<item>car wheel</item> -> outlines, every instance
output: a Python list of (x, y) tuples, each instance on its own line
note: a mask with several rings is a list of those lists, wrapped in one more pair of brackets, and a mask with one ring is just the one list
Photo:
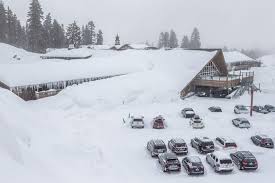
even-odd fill
[(186, 171), (188, 175), (191, 175), (191, 172), (189, 168), (187, 168)]

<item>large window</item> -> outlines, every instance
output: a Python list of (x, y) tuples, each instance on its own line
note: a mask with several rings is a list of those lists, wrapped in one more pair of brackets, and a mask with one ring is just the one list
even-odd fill
[(219, 72), (213, 62), (209, 62), (203, 69), (199, 74), (199, 76), (197, 77), (202, 78), (206, 78), (210, 77), (217, 76)]

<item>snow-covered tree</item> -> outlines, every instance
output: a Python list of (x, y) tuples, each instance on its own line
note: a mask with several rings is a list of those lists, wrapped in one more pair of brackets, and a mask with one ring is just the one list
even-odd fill
[(165, 32), (164, 35), (163, 40), (165, 49), (166, 48), (170, 47), (169, 46), (169, 41), (170, 37), (169, 32)]
[(162, 31), (159, 36), (158, 46), (159, 48), (163, 48), (164, 46), (164, 34)]
[(96, 44), (99, 45), (103, 45), (103, 33), (100, 29), (97, 34), (97, 39)]
[(198, 49), (201, 48), (200, 34), (198, 29), (196, 28), (194, 28), (194, 29), (191, 36), (190, 44), (190, 48), (194, 49)]
[(169, 43), (169, 47), (172, 48), (177, 48), (178, 46), (178, 40), (176, 34), (172, 29), (170, 32)]
[(52, 29), (53, 27), (52, 22), (52, 18), (50, 13), (48, 13), (44, 21), (43, 25), (44, 35), (44, 39), (46, 48), (48, 48), (52, 47)]
[(120, 45), (120, 38), (118, 34), (117, 33), (115, 40), (115, 45)]
[(7, 36), (6, 38), (7, 34), (7, 23), (6, 10), (2, 1), (0, 0), (0, 42), (6, 42)]
[(42, 22), (43, 18), (43, 13), (42, 9), (38, 0), (32, 0), (31, 4), (30, 2), (30, 7), (29, 9), (27, 22), (28, 24), (27, 34), (28, 38), (28, 49), (33, 52), (37, 52), (40, 53), (45, 51), (46, 45), (45, 47), (45, 42), (43, 38), (43, 32), (44, 34)]
[(65, 34), (63, 26), (59, 24), (57, 20), (54, 20), (52, 26), (51, 36), (52, 48), (63, 48), (65, 45)]
[(96, 42), (96, 38), (95, 25), (93, 21), (89, 21), (88, 24), (88, 28), (90, 35), (90, 39), (88, 44), (90, 44), (94, 45)]
[(66, 37), (67, 41), (67, 45), (73, 44), (74, 46), (74, 47), (78, 48), (80, 46), (81, 42), (81, 33), (80, 28), (77, 24), (75, 20), (74, 22), (67, 27)]
[(189, 48), (190, 46), (190, 44), (188, 36), (185, 35), (182, 40), (181, 47), (182, 48)]

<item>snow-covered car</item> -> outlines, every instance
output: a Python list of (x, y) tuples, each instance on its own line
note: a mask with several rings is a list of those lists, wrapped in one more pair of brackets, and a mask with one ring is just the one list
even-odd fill
[(199, 153), (204, 154), (210, 153), (214, 152), (215, 148), (213, 141), (211, 140), (207, 137), (196, 137), (192, 139), (191, 140), (191, 146), (196, 149)]
[(236, 149), (237, 147), (237, 145), (235, 141), (229, 138), (225, 137), (217, 137), (215, 140), (218, 145), (222, 147), (222, 148), (226, 150), (229, 149)]
[(274, 146), (274, 143), (272, 139), (273, 138), (271, 138), (266, 135), (254, 135), (256, 136), (252, 136), (251, 139), (254, 144), (258, 146), (268, 148), (272, 148), (273, 150)]
[(252, 110), (256, 112), (264, 114), (268, 114), (270, 112), (267, 110), (262, 106), (253, 106)]
[(239, 128), (250, 128), (251, 126), (250, 122), (245, 118), (237, 118), (232, 120), (233, 125)]
[(152, 122), (152, 127), (155, 129), (164, 129), (165, 127), (165, 119), (160, 115), (156, 117), (155, 117)]
[(189, 125), (196, 129), (200, 129), (205, 127), (205, 126), (201, 118), (197, 115), (196, 115), (192, 118), (191, 118), (189, 123), (191, 124)]
[(170, 140), (169, 139), (168, 146), (168, 147), (173, 153), (178, 154), (184, 154), (184, 155), (188, 154), (188, 148), (186, 143), (183, 139), (179, 138), (174, 138)]
[(271, 112), (275, 112), (275, 107), (271, 105), (265, 105), (264, 107), (267, 111)]
[(214, 152), (206, 155), (206, 160), (209, 165), (216, 171), (214, 172), (232, 172), (234, 168), (234, 165), (232, 160), (230, 156), (222, 152)]
[(210, 95), (210, 93), (202, 92), (198, 92), (197, 91), (196, 96), (201, 97), (209, 97)]
[(181, 164), (179, 160), (176, 155), (177, 154), (171, 153), (161, 153), (163, 154), (159, 154), (158, 157), (159, 164), (161, 165), (163, 172), (177, 171), (181, 171)]
[(183, 117), (186, 118), (191, 118), (195, 116), (195, 113), (193, 109), (191, 108), (184, 108), (181, 112)]
[(132, 128), (144, 128), (144, 117), (142, 116), (134, 117), (133, 115), (130, 120), (130, 124)]
[(239, 152), (231, 153), (230, 156), (235, 164), (238, 168), (240, 170), (256, 170), (258, 167), (258, 163), (255, 157), (251, 152), (247, 151), (237, 151)]
[(248, 108), (246, 106), (242, 105), (236, 105), (234, 108), (234, 113), (237, 114), (248, 114), (249, 112)]
[(212, 112), (222, 112), (222, 111), (221, 107), (215, 106), (211, 106), (213, 107), (207, 108)]
[(152, 157), (155, 157), (162, 153), (166, 153), (167, 152), (167, 148), (164, 142), (165, 141), (163, 141), (159, 139), (154, 139), (156, 140), (150, 140), (147, 144), (147, 149), (150, 153)]
[(188, 175), (203, 175), (204, 173), (204, 167), (201, 160), (198, 156), (191, 156), (183, 158), (182, 163), (182, 165), (185, 169)]

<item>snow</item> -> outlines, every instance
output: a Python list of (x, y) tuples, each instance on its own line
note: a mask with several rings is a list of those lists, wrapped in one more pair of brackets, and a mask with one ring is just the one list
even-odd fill
[(222, 160), (231, 159), (229, 155), (223, 152), (219, 151), (216, 151), (212, 153), (217, 157), (218, 157), (219, 160)]
[(45, 57), (59, 57), (63, 58), (67, 57), (74, 58), (79, 58), (79, 57), (83, 58), (91, 56), (92, 54), (91, 50), (87, 48), (72, 49), (70, 50), (66, 48), (62, 49), (56, 49), (49, 52), (40, 56)]
[(258, 59), (262, 61), (264, 66), (271, 66), (272, 67), (273, 66), (274, 68), (275, 64), (275, 54), (273, 55), (268, 55), (260, 58)]
[[(1, 182), (24, 183), (72, 183), (79, 182), (83, 183), (98, 182), (102, 183), (115, 182), (147, 183), (151, 182), (168, 183), (180, 182), (193, 183), (217, 183), (221, 182), (230, 183), (240, 183), (244, 180), (251, 183), (262, 181), (267, 182), (275, 178), (274, 171), (275, 156), (274, 149), (266, 149), (256, 146), (251, 142), (250, 137), (256, 134), (267, 134), (275, 141), (275, 113), (264, 114), (254, 113), (252, 118), (247, 114), (238, 115), (234, 114), (233, 109), (236, 104), (243, 104), (248, 106), (250, 102), (250, 96), (247, 94), (236, 100), (192, 97), (183, 100), (179, 99), (179, 92), (190, 80), (205, 61), (201, 58), (212, 57), (214, 53), (202, 52), (195, 52), (169, 51), (159, 50), (154, 53), (131, 50), (108, 56), (109, 52), (104, 56), (96, 58), (93, 63), (104, 62), (106, 67), (113, 61), (135, 68), (134, 72), (124, 76), (84, 84), (67, 88), (56, 96), (35, 101), (25, 102), (6, 90), (0, 89), (0, 170), (0, 178)], [(204, 155), (199, 154), (189, 144), (190, 140), (197, 136), (208, 136), (211, 140), (219, 136), (228, 136), (235, 140), (238, 145), (237, 150), (243, 151), (250, 150), (258, 160), (259, 167), (257, 171), (248, 173), (240, 171), (235, 167), (233, 172), (225, 175), (216, 173), (207, 163)], [(184, 169), (179, 173), (173, 174), (166, 174), (162, 172), (157, 160), (152, 158), (146, 150), (146, 144), (151, 139), (161, 139), (166, 143), (172, 138), (183, 138), (187, 143), (189, 150), (188, 156), (196, 156), (200, 157), (205, 168), (206, 175), (198, 177), (188, 176)], [(274, 65), (254, 69), (257, 82), (261, 83), (263, 91), (254, 95), (254, 103), (258, 105), (274, 104), (275, 93), (273, 79), (275, 82)], [(189, 120), (182, 118), (180, 111), (186, 106), (191, 107), (203, 118), (206, 125), (205, 129), (193, 130), (189, 125)], [(145, 123), (145, 129), (132, 129), (121, 120), (129, 114), (143, 114)], [(166, 119), (167, 128), (163, 130), (153, 130), (149, 121), (161, 114)], [(251, 129), (239, 129), (233, 126), (231, 120), (238, 117), (246, 117), (252, 124)], [(222, 113), (212, 113), (208, 110), (209, 106), (220, 106), (224, 109)], [(32, 68), (37, 64), (44, 67), (45, 62), (39, 63), (25, 64)], [(5, 67), (15, 74), (15, 67)], [(87, 64), (82, 61), (75, 61), (78, 63)], [(71, 65), (71, 62), (60, 63)], [(179, 157), (180, 162), (184, 157)], [(126, 59), (122, 62), (120, 58)], [(45, 64), (52, 64), (52, 61)]]
[(233, 51), (231, 52), (224, 52), (224, 55), (226, 63), (240, 62), (243, 61), (257, 61), (245, 55), (238, 51)]

